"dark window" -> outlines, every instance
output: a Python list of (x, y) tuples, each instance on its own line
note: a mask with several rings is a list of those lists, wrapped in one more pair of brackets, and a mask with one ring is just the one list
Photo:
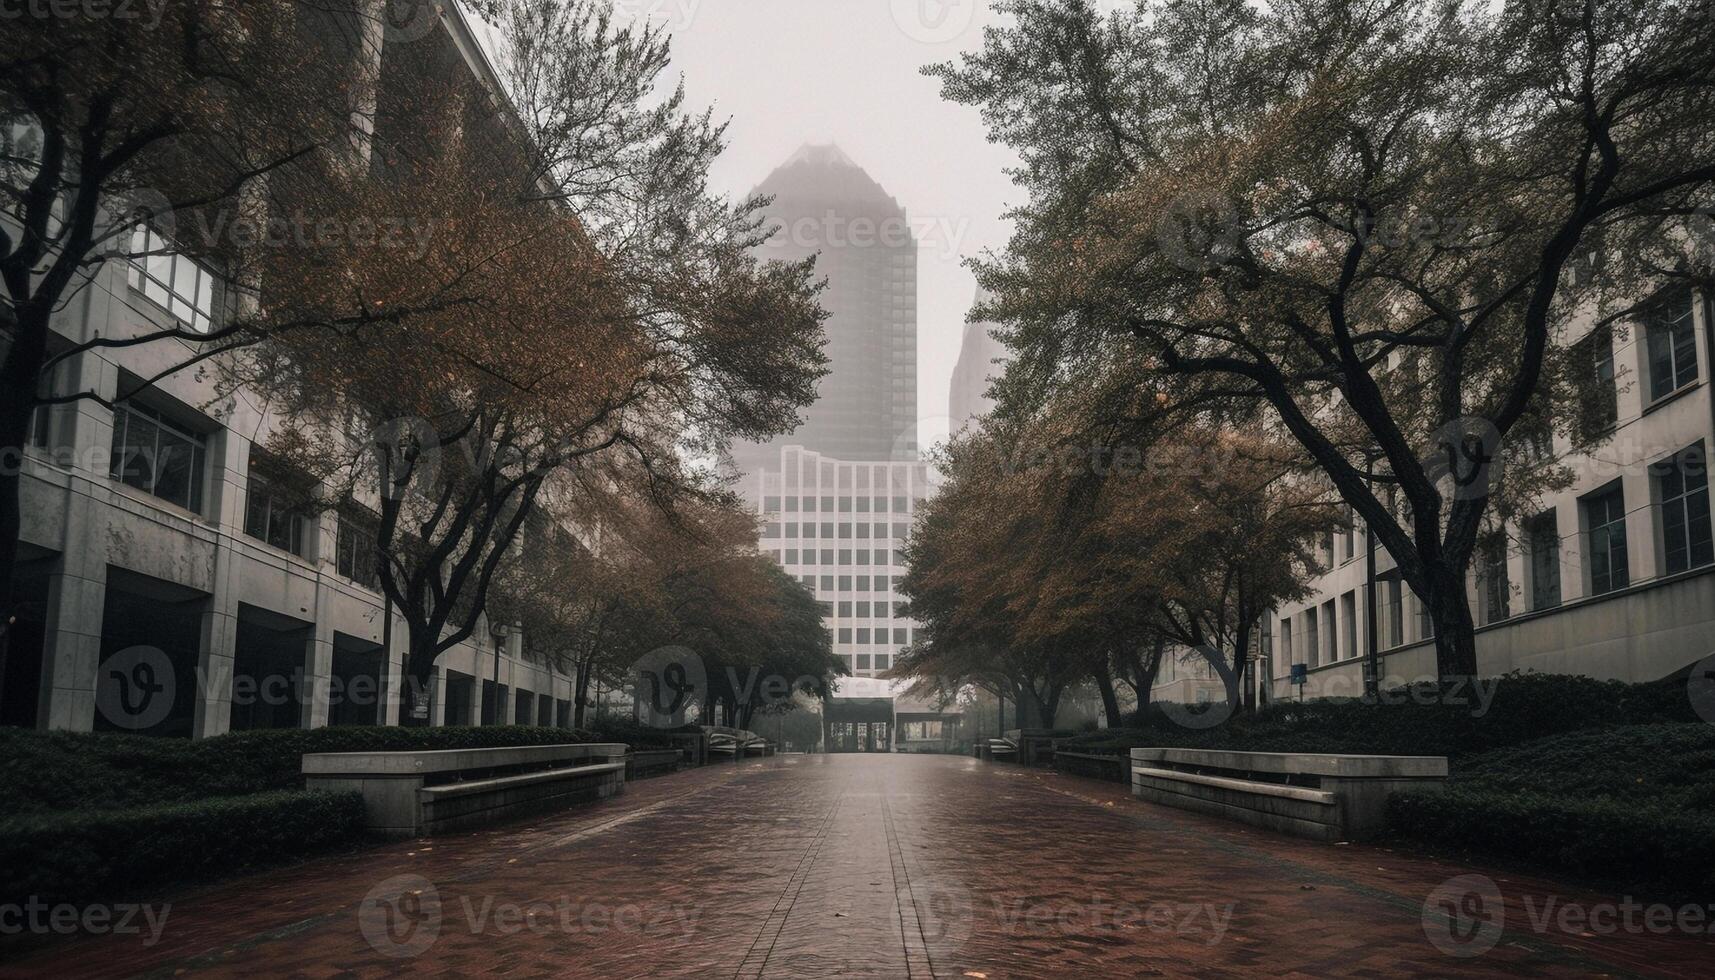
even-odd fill
[(820, 577), (821, 585), (821, 589), (825, 591), (833, 591), (835, 578), (831, 575), (824, 575)]
[(1589, 554), (1592, 594), (1598, 595), (1624, 588), (1629, 584), (1624, 498), (1622, 488), (1616, 484), (1612, 489), (1597, 493), (1585, 499), (1584, 503), (1589, 539)]
[(1403, 603), (1403, 593), (1402, 582), (1398, 579), (1390, 579), (1385, 583), (1386, 587), (1384, 594), (1386, 598), (1389, 635), (1388, 633), (1388, 644), (1391, 648), (1404, 644)]
[(866, 618), (870, 617), (871, 605), (870, 601), (860, 601), (856, 603), (856, 615), (862, 618)]
[(1561, 601), (1560, 560), (1560, 538), (1556, 511), (1549, 510), (1530, 520), (1525, 527), (1531, 572), (1532, 610), (1538, 610), (1557, 607)]
[(848, 627), (843, 627), (838, 630), (838, 643), (848, 644), (852, 642), (852, 629)]
[(799, 550), (790, 548), (785, 550), (785, 560), (786, 564), (799, 564)]
[(851, 600), (844, 600), (839, 602), (838, 606), (839, 610), (840, 617), (851, 617), (853, 614), (853, 604)]
[(1496, 622), (1510, 617), (1510, 589), (1507, 541), (1503, 533), (1495, 533), (1486, 538), (1483, 544), (1483, 579), (1485, 599), (1486, 622)]
[(291, 489), (289, 482), (268, 475), (252, 459), (246, 501), (245, 533), (274, 547), (300, 556), (304, 554), (305, 527), (309, 524), (303, 508), (305, 496), (302, 491)]
[(343, 577), (372, 590), (380, 589), (376, 524), (374, 520), (349, 511), (341, 511), (338, 520), (336, 551), (336, 573)]
[(1691, 300), (1688, 292), (1678, 292), (1658, 305), (1646, 315), (1645, 328), (1649, 371), (1650, 397), (1652, 401), (1663, 398), (1694, 382), (1698, 376)]
[(904, 628), (896, 627), (892, 629), (893, 643), (897, 645), (905, 645), (907, 642), (907, 630)]
[(834, 551), (831, 549), (822, 549), (820, 552), (820, 565), (834, 566)]
[(1704, 448), (1700, 445), (1682, 451), (1669, 460), (1653, 467), (1660, 497), (1665, 573), (1672, 574), (1715, 562), (1715, 550), (1712, 546), (1710, 502)]
[(891, 659), (890, 655), (886, 654), (875, 654), (874, 661), (876, 670), (885, 670), (889, 668)]
[(201, 511), (206, 451), (203, 437), (175, 426), (150, 409), (129, 403), (115, 406), (110, 475), (121, 482), (194, 512)]
[(871, 632), (869, 628), (859, 628), (856, 630), (857, 638), (856, 642), (860, 644), (866, 644), (870, 642), (870, 634)]
[(1571, 355), (1580, 384), (1590, 384), (1593, 389), (1591, 396), (1577, 399), (1577, 426), (1580, 440), (1586, 443), (1596, 441), (1611, 429), (1617, 418), (1617, 394), (1613, 353), (1613, 335), (1611, 327), (1605, 326), (1596, 329), (1572, 348)]

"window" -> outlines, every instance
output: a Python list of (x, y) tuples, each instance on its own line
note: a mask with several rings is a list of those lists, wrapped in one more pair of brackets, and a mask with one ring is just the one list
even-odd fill
[(856, 658), (857, 660), (857, 669), (862, 670), (866, 670), (870, 669), (870, 660), (871, 658), (869, 654), (858, 654)]
[(820, 537), (825, 538), (832, 538), (834, 535), (834, 522), (822, 522), (820, 525)]
[(856, 591), (861, 591), (866, 592), (870, 591), (870, 577), (866, 575), (861, 575), (856, 577), (857, 582), (856, 587)]
[(1279, 666), (1286, 667), (1294, 662), (1294, 654), (1292, 642), (1293, 634), (1293, 628), (1290, 618), (1281, 618), (1279, 632), (1280, 638), (1280, 647), (1283, 659)]
[(838, 553), (839, 557), (838, 564), (844, 566), (848, 566), (852, 564), (852, 549), (839, 549)]
[(815, 538), (817, 526), (814, 522), (804, 522), (802, 525), (802, 538)]
[(1403, 589), (1401, 580), (1395, 578), (1386, 581), (1384, 594), (1387, 604), (1388, 644), (1391, 648), (1404, 644), (1403, 601)]
[(1611, 429), (1617, 418), (1617, 394), (1613, 353), (1613, 335), (1611, 326), (1598, 328), (1574, 345), (1571, 352), (1575, 370), (1583, 380), (1594, 385), (1593, 397), (1577, 399), (1577, 428), (1580, 441), (1588, 443), (1595, 441)]
[(885, 549), (881, 549), (874, 552), (874, 564), (880, 566), (886, 566), (891, 565), (891, 554), (889, 550)]
[(252, 459), (246, 498), (245, 533), (274, 547), (300, 556), (304, 555), (304, 533), (308, 520), (303, 511), (303, 493), (290, 490), (284, 481), (271, 477), (258, 467), (256, 459)]
[(1599, 595), (1626, 587), (1629, 582), (1623, 489), (1617, 484), (1611, 488), (1585, 498), (1584, 505), (1589, 544), (1589, 563), (1592, 595)]
[(338, 520), (336, 551), (336, 571), (340, 576), (373, 590), (380, 589), (377, 554), (377, 538), (374, 520), (351, 512), (341, 511)]
[(787, 564), (799, 564), (799, 550), (790, 548), (785, 550), (785, 560)]
[(1670, 459), (1653, 467), (1661, 508), (1660, 516), (1663, 539), (1664, 572), (1672, 574), (1715, 562), (1715, 548), (1712, 544), (1710, 502), (1704, 448), (1699, 445), (1682, 451)]
[(764, 537), (768, 539), (777, 539), (781, 537), (781, 525), (777, 522), (772, 522), (767, 524), (764, 530)]
[(1530, 520), (1526, 527), (1530, 559), (1532, 610), (1539, 610), (1557, 607), (1561, 601), (1560, 560), (1560, 538), (1556, 511), (1551, 509)]
[(856, 642), (859, 644), (868, 644), (870, 641), (870, 634), (871, 632), (869, 628), (857, 628), (856, 633), (857, 637)]
[(841, 617), (850, 618), (853, 614), (853, 603), (849, 600), (843, 600), (838, 603), (839, 613)]
[(178, 427), (150, 409), (127, 402), (114, 406), (110, 475), (121, 482), (194, 512), (201, 510), (206, 450), (204, 437)]
[(815, 512), (817, 509), (817, 499), (814, 497), (805, 497), (802, 502), (802, 509), (806, 512)]
[(851, 576), (847, 575), (838, 576), (838, 587), (840, 591), (851, 591)]
[(1482, 544), (1482, 577), (1484, 589), (1486, 622), (1498, 622), (1510, 616), (1510, 587), (1506, 536), (1502, 533), (1497, 532), (1486, 537)]
[(1417, 634), (1419, 640), (1428, 640), (1434, 638), (1434, 625), (1430, 609), (1426, 602), (1414, 595), (1413, 600), (1417, 613)]
[(1322, 609), (1322, 636), (1324, 643), (1323, 654), (1320, 663), (1328, 664), (1336, 662), (1339, 658), (1338, 641), (1336, 632), (1335, 601), (1331, 599), (1325, 602)]
[(1677, 292), (1654, 307), (1645, 315), (1645, 337), (1647, 346), (1650, 398), (1652, 402), (1666, 397), (1696, 381), (1698, 374), (1691, 298), (1688, 292)]
[(869, 565), (871, 552), (866, 549), (858, 549), (856, 553), (856, 564), (861, 565)]
[(187, 327), (198, 332), (207, 332), (211, 329), (213, 313), (214, 275), (187, 256), (176, 254), (176, 245), (152, 229), (140, 225), (132, 234), (131, 250), (133, 254), (127, 272), (127, 282), (156, 304), (169, 311)]
[(848, 627), (841, 627), (838, 631), (838, 636), (837, 638), (839, 643), (848, 644), (852, 642), (852, 629)]
[(897, 645), (907, 645), (907, 631), (905, 628), (895, 627), (892, 631), (892, 642)]
[(834, 576), (830, 575), (824, 575), (820, 577), (821, 587), (822, 591), (832, 591), (834, 587)]
[(1319, 663), (1320, 648), (1317, 610), (1313, 607), (1304, 614), (1306, 630), (1305, 635), (1306, 639), (1305, 660), (1308, 666), (1313, 667)]
[(890, 654), (875, 654), (874, 661), (876, 670), (885, 670), (889, 668), (891, 659)]
[(1356, 593), (1349, 591), (1342, 596), (1340, 611), (1343, 622), (1342, 638), (1345, 648), (1342, 652), (1347, 659), (1358, 655), (1357, 618)]
[(764, 510), (768, 512), (779, 512), (781, 508), (781, 496), (766, 496), (764, 499)]
[(834, 551), (831, 549), (822, 549), (820, 552), (820, 564), (826, 566), (834, 566)]
[(785, 510), (789, 513), (796, 513), (799, 509), (799, 500), (795, 497), (791, 497), (785, 499)]
[(868, 618), (870, 615), (870, 609), (871, 603), (867, 601), (860, 601), (856, 603), (857, 612), (856, 615), (863, 618)]
[(887, 591), (890, 586), (890, 575), (879, 575), (875, 577), (875, 591)]

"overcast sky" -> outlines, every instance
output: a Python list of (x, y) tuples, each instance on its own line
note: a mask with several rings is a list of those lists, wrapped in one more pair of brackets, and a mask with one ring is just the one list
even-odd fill
[(919, 411), (923, 436), (933, 440), (944, 433), (948, 379), (957, 357), (962, 327), (976, 288), (962, 258), (1005, 243), (1006, 227), (999, 216), (1020, 195), (1002, 171), (1013, 159), (1008, 151), (988, 144), (976, 110), (943, 102), (937, 82), (920, 74), (919, 68), (979, 46), (981, 26), (991, 18), (985, 0), (615, 0), (617, 10), (658, 17), (672, 30), (674, 62), (694, 102), (714, 105), (717, 116), (731, 116), (730, 149), (713, 174), (717, 187), (743, 196), (802, 144), (835, 142), (905, 207), (919, 239)]

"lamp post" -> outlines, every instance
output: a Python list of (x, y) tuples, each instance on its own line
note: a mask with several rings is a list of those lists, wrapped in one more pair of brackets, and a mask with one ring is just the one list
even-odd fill
[[(1377, 644), (1376, 554), (1373, 529), (1366, 520), (1365, 526), (1366, 552), (1366, 660), (1364, 682), (1366, 700), (1374, 704), (1379, 699), (1379, 670)], [(1373, 447), (1365, 452), (1366, 472), (1366, 481), (1373, 484), (1373, 472), (1376, 453)]]

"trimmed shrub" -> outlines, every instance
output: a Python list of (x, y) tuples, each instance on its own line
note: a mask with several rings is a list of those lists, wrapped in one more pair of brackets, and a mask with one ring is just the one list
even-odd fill
[(621, 742), (637, 748), (673, 748), (669, 736), (675, 732), (700, 733), (702, 728), (696, 725), (687, 725), (670, 729), (656, 728), (628, 718), (605, 715), (590, 721), (587, 733), (589, 740), (596, 742)]
[(1494, 789), (1454, 784), (1441, 793), (1396, 793), (1389, 798), (1389, 822), (1403, 834), (1437, 847), (1469, 850), (1615, 882), (1637, 891), (1693, 895), (1706, 899), (1715, 895), (1715, 815), (1657, 804), (1642, 804), (1603, 797), (1581, 797)]
[(0, 728), (0, 781), (9, 791), (0, 798), (0, 818), (43, 811), (121, 809), (281, 790), (302, 789), (301, 758), (305, 753), (490, 747), (590, 742), (589, 733), (546, 727), (492, 726), (439, 728), (339, 727), (239, 732), (196, 741), (123, 734), (51, 732)]
[(1180, 725), (1155, 705), (1130, 719), (1126, 728), (1083, 735), (1066, 744), (1078, 751), (1123, 752), (1140, 745), (1261, 751), (1444, 755), (1451, 760), (1564, 732), (1621, 725), (1693, 722), (1697, 720), (1682, 682), (1632, 685), (1577, 676), (1512, 673), (1484, 681), (1493, 698), (1485, 704), (1478, 691), (1468, 688), (1441, 694), (1432, 685), (1388, 691), (1380, 704), (1352, 699), (1320, 699), (1302, 702), (1278, 702), (1255, 714), (1238, 713), (1221, 725), (1199, 730)]
[(0, 902), (21, 902), (33, 897), (48, 902), (119, 899), (162, 884), (230, 874), (234, 871), (303, 858), (361, 838), (365, 808), (360, 794), (299, 791), (254, 794), (123, 810), (43, 813), (0, 819)]

